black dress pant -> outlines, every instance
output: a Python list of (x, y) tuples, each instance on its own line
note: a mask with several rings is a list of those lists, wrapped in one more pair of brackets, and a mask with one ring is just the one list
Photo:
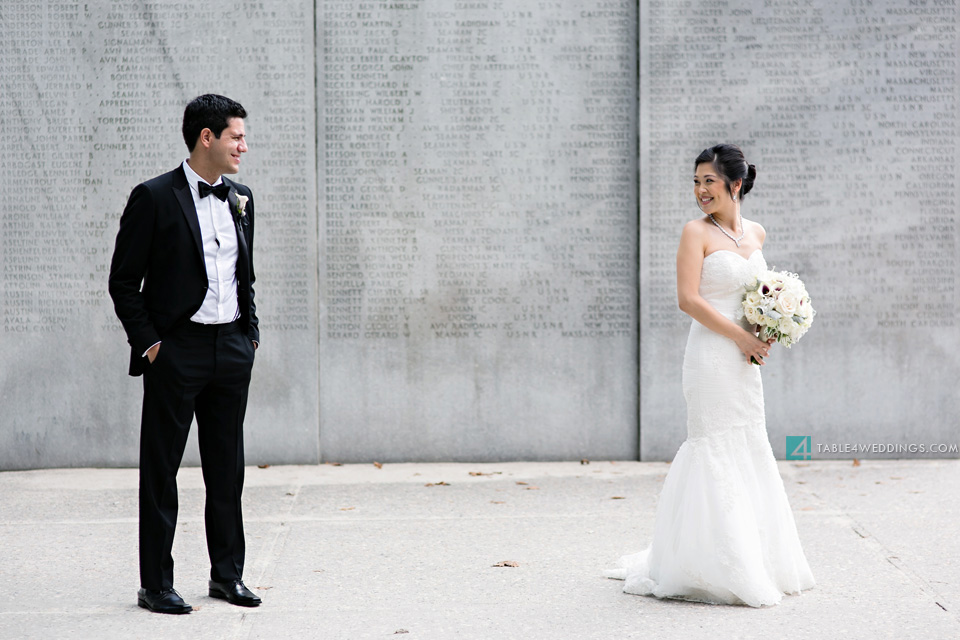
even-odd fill
[(245, 551), (241, 506), (241, 496), (244, 478), (243, 425), (254, 352), (252, 341), (240, 331), (238, 324), (208, 325), (186, 322), (164, 337), (156, 358), (145, 372), (140, 447), (139, 525), (140, 580), (143, 588), (153, 590), (171, 589), (174, 581), (172, 550), (178, 507), (176, 476), (184, 451), (192, 419), (196, 416), (203, 477), (206, 489), (205, 524), (212, 581), (241, 580)]

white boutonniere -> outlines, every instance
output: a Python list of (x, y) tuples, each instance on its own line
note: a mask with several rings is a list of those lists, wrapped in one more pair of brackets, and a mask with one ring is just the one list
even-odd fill
[(245, 217), (245, 208), (249, 197), (242, 195), (237, 195), (237, 212), (238, 216), (242, 218)]

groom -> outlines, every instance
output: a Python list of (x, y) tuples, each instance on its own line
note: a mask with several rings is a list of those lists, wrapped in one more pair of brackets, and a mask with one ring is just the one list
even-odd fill
[(196, 416), (203, 477), (206, 490), (205, 519), (207, 544), (211, 567), (209, 595), (242, 606), (258, 606), (262, 601), (242, 583), (245, 546), (240, 501), (244, 477), (243, 426), (250, 376), (259, 337), (253, 286), (254, 205), (250, 189), (223, 176), (238, 173), (242, 154), (246, 152), (243, 106), (227, 97), (209, 94), (197, 97), (185, 108), (182, 131), (190, 157), (174, 170), (134, 187), (122, 214), (109, 276), (109, 291), (132, 348), (129, 374), (143, 377), (144, 390), (140, 433), (139, 506), (140, 607), (162, 613), (189, 613), (192, 609), (173, 588), (172, 548), (178, 508), (176, 477), (192, 420)]

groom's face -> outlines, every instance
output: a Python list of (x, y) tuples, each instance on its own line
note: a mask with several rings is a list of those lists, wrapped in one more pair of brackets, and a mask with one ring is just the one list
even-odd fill
[(248, 150), (245, 140), (244, 120), (240, 118), (231, 118), (219, 138), (210, 137), (209, 156), (212, 163), (220, 174), (238, 174), (242, 154)]

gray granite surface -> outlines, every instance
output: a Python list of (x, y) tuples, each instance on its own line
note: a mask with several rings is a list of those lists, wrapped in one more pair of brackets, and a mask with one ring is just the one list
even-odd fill
[[(201, 92), (229, 94), (247, 106), (250, 150), (238, 179), (252, 187), (257, 204), (256, 285), (263, 341), (254, 371), (246, 435), (249, 462), (625, 459), (669, 460), (685, 435), (680, 365), (689, 319), (676, 308), (673, 261), (680, 227), (698, 213), (689, 192), (692, 159), (705, 146), (724, 140), (740, 143), (760, 173), (743, 213), (767, 227), (767, 263), (800, 273), (820, 314), (810, 334), (792, 351), (779, 349), (764, 370), (769, 434), (777, 456), (784, 456), (785, 436), (810, 435), (818, 458), (958, 457), (933, 446), (958, 444), (960, 349), (957, 343), (958, 233), (958, 8), (948, 2), (749, 2), (735, 7), (709, 2), (355, 2), (298, 0), (277, 11), (264, 2), (98, 3), (4, 0), (0, 11), (0, 469), (136, 465), (141, 384), (125, 375), (128, 348), (106, 292), (107, 271), (120, 211), (136, 183), (177, 166), (186, 154), (178, 133), (184, 103)], [(185, 461), (198, 463), (194, 434)]]

